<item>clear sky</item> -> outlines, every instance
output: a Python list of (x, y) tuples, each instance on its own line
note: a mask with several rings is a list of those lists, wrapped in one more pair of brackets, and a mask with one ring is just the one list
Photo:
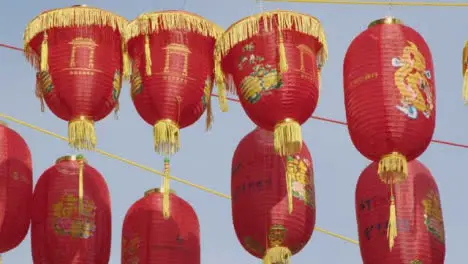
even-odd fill
[[(461, 55), (466, 36), (466, 8), (393, 7), (391, 13), (422, 34), (432, 50), (435, 66), (438, 111), (435, 138), (458, 142), (467, 142), (466, 109), (461, 98)], [(314, 159), (317, 208), (317, 226), (357, 239), (354, 200), (355, 185), (360, 172), (370, 163), (355, 150), (349, 138), (346, 127), (310, 119), (303, 127), (303, 134)], [(182, 131), (182, 149), (172, 160), (172, 174), (227, 194), (230, 192), (230, 169), (233, 152), (239, 140), (254, 128), (238, 103), (231, 102), (229, 113), (220, 113), (216, 108), (214, 128), (210, 133), (204, 133), (204, 120)], [(390, 13), (387, 7), (352, 6), (306, 4), (282, 4), (264, 3), (265, 11), (278, 8), (294, 10), (313, 15), (322, 20), (327, 36), (330, 58), (323, 70), (323, 90), (316, 115), (345, 121), (342, 81), (342, 64), (344, 55), (351, 40), (372, 21)], [(465, 173), (468, 150), (433, 143), (420, 159), (435, 175), (440, 189), (446, 230), (447, 252), (446, 263), (460, 263), (465, 262), (468, 212), (467, 201), (468, 178)], [(173, 182), (172, 187), (195, 208), (201, 224), (202, 264), (260, 263), (242, 249), (234, 233), (231, 218), (230, 201), (178, 183)], [(8, 114), (66, 136), (67, 124), (57, 118), (47, 109), (45, 113), (40, 113), (40, 105), (34, 94), (35, 74), (20, 52), (0, 48), (0, 113)], [(29, 20), (44, 10), (82, 3), (110, 10), (131, 20), (143, 12), (166, 9), (181, 9), (185, 0), (155, 1), (144, 0), (124, 1), (99, 0), (88, 1), (50, 0), (46, 1), (2, 0), (0, 7), (0, 42), (22, 47), (22, 33)], [(98, 147), (162, 171), (163, 158), (152, 152), (152, 129), (138, 116), (130, 99), (128, 85), (125, 83), (121, 97), (120, 119), (115, 121), (111, 115), (97, 125)], [(110, 263), (120, 263), (121, 229), (124, 215), (129, 207), (148, 189), (160, 186), (160, 177), (130, 166), (92, 153), (85, 153), (90, 163), (105, 176), (112, 196), (112, 254)], [(311, 241), (302, 252), (293, 257), (293, 263), (348, 264), (362, 264), (358, 246), (315, 232)], [(225, 28), (236, 21), (260, 10), (253, 0), (187, 0), (185, 9), (203, 16)], [(33, 154), (34, 180), (60, 156), (71, 153), (66, 143), (10, 122), (10, 126), (19, 132), (27, 141)], [(32, 263), (29, 235), (18, 248), (4, 255), (4, 263), (23, 264)]]

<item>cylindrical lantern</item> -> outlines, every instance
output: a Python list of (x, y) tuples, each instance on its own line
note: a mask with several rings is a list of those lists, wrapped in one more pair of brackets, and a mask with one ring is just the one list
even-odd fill
[(165, 219), (163, 212), (163, 193), (158, 189), (154, 189), (146, 192), (144, 197), (134, 203), (127, 213), (123, 225), (122, 239), (121, 264), (128, 264), (143, 263), (148, 264), (153, 263), (176, 264), (200, 264), (200, 235), (198, 218), (193, 208), (185, 201), (179, 197), (171, 189), (170, 198), (171, 214), (170, 218)]
[(195, 123), (207, 108), (207, 129), (211, 125), (211, 93), (213, 82), (213, 55), (216, 38), (222, 33), (222, 29), (205, 19), (197, 15), (182, 11), (163, 11), (143, 14), (129, 24), (128, 29), (128, 47), (129, 55), (133, 63), (131, 81), (131, 93), (133, 102), (139, 115), (149, 124), (153, 126), (155, 151), (167, 155), (174, 154), (180, 148), (179, 130)]
[(110, 256), (111, 236), (111, 214), (110, 195), (105, 181), (101, 174), (87, 163), (82, 155), (76, 156), (66, 156), (58, 159), (55, 165), (46, 170), (39, 179), (35, 188), (33, 198), (33, 207), (31, 232), (32, 250), (34, 263), (40, 264), (47, 263), (65, 263), (76, 264), (81, 263), (108, 264)]
[(416, 159), (408, 163), (408, 179), (404, 183), (397, 185), (394, 191), (397, 214), (398, 236), (395, 241), (394, 249), (390, 250), (387, 245), (387, 233), (389, 212), (388, 187), (378, 179), (377, 174), (378, 163), (374, 162), (363, 171), (358, 181), (356, 189), (356, 212), (361, 253), (364, 264), (440, 264), (444, 263), (445, 253), (445, 239), (444, 228), (439, 191), (435, 180), (428, 169)]
[(301, 125), (308, 120), (316, 108), (319, 95), (319, 88), (320, 70), (327, 58), (327, 46), (324, 32), (318, 18), (288, 11), (272, 11), (247, 17), (230, 26), (222, 36), (217, 41), (215, 53), (215, 70), (217, 86), (221, 94), (226, 84), (230, 92), (238, 95), (243, 108), (248, 116), (257, 126), (270, 131), (274, 131), (274, 144), (276, 152), (283, 156), (291, 155), (299, 152), (302, 145)]
[[(435, 84), (432, 58), (429, 48), (423, 38), (413, 29), (404, 25), (397, 19), (389, 17), (371, 22), (368, 28), (353, 40), (346, 53), (343, 72), (345, 105), (349, 132), (353, 144), (361, 154), (375, 162), (379, 162), (378, 173), (380, 179), (391, 187), (395, 184), (403, 182), (407, 176), (407, 161), (411, 161), (423, 153), (430, 143), (433, 135), (435, 124)], [(396, 233), (394, 197), (390, 192), (391, 203), (389, 244), (391, 248)]]
[(104, 10), (79, 5), (66, 8), (56, 9), (44, 12), (35, 18), (27, 25), (24, 35), (24, 45), (25, 55), (37, 71), (37, 80), (36, 95), (47, 104), (50, 110), (59, 118), (69, 122), (68, 129), (69, 142), (72, 147), (79, 149), (93, 149), (97, 143), (94, 128), (94, 123), (106, 117), (113, 109), (117, 110), (122, 80), (122, 76), (128, 75), (128, 60), (126, 56), (123, 35), (127, 23), (126, 19)]
[(0, 254), (4, 253), (18, 246), (24, 239), (29, 229), (31, 217), (31, 210), (33, 183), (31, 153), (24, 139), (17, 133), (13, 130), (7, 127), (5, 123), (0, 122)]
[(232, 198), (232, 214), (234, 227), (238, 238), (243, 247), (252, 255), (263, 259), (265, 264), (284, 264), (289, 263), (289, 258), (303, 248), (311, 238), (315, 224), (315, 200), (313, 166), (311, 156), (305, 143), (299, 154), (286, 157), (279, 156), (274, 149), (273, 136), (271, 132), (257, 128), (241, 140), (234, 154), (232, 165), (231, 192)]

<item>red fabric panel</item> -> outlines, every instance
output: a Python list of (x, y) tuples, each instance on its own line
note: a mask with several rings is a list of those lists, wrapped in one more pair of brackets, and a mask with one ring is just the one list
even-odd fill
[[(313, 169), (311, 156), (305, 143), (300, 153), (293, 158), (297, 161), (301, 160), (303, 166), (296, 167), (299, 171), (295, 173), (296, 178), (293, 182), (293, 212), (289, 215), (285, 171), (286, 157), (282, 158), (274, 152), (272, 132), (257, 128), (242, 139), (235, 152), (232, 163), (232, 171), (231, 186), (233, 223), (238, 238), (243, 247), (251, 254), (259, 258), (263, 257), (268, 245), (268, 233), (272, 225), (278, 224), (283, 226), (286, 230), (285, 240), (283, 246), (288, 247), (293, 254), (299, 252), (307, 243), (310, 239), (315, 225), (315, 194)], [(304, 199), (304, 195), (308, 197), (306, 204)]]
[(31, 216), (31, 210), (33, 183), (31, 154), (29, 148), (23, 138), (13, 130), (1, 124), (0, 125), (0, 253), (6, 252), (18, 246), (24, 239), (29, 229)]
[[(405, 182), (394, 187), (398, 232), (395, 242), (395, 246), (390, 252), (386, 235), (389, 216), (390, 195), (389, 186), (381, 182), (377, 174), (377, 163), (372, 163), (362, 173), (358, 181), (356, 189), (356, 212), (361, 253), (364, 264), (444, 264), (445, 252), (445, 239), (443, 219), (440, 204), (440, 197), (437, 185), (431, 173), (421, 162), (414, 160), (408, 164), (409, 175)], [(419, 259), (422, 262), (411, 262)]]
[(125, 217), (122, 234), (122, 264), (132, 264), (136, 263), (153, 264), (200, 264), (200, 229), (197, 216), (190, 204), (174, 194), (170, 194), (170, 199), (171, 217), (167, 220), (163, 218), (162, 207), (163, 197), (161, 193), (152, 193), (147, 196), (142, 198), (132, 205)]
[[(108, 264), (110, 256), (111, 236), (111, 214), (110, 195), (104, 178), (93, 167), (86, 165), (84, 171), (84, 214), (79, 215), (78, 206), (78, 189), (79, 183), (78, 179), (79, 165), (77, 161), (62, 161), (46, 170), (39, 179), (34, 191), (33, 202), (33, 209), (31, 233), (32, 249), (34, 264)], [(79, 228), (81, 223), (86, 227), (87, 232), (83, 232), (84, 228)]]
[[(423, 153), (430, 143), (435, 127), (435, 79), (432, 58), (429, 48), (423, 38), (416, 31), (409, 27), (397, 24), (384, 24), (371, 27), (356, 37), (351, 44), (345, 56), (343, 73), (345, 105), (349, 131), (353, 144), (361, 154), (374, 161), (378, 161), (383, 155), (393, 152), (399, 152), (411, 160), (416, 158)], [(412, 49), (411, 42), (415, 45)]]

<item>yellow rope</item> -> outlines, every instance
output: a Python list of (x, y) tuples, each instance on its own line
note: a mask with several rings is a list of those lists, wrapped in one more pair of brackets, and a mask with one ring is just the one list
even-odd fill
[[(99, 154), (122, 162), (152, 173), (162, 176), (166, 176), (163, 172), (159, 171), (130, 160), (96, 148), (94, 151)], [(0, 118), (2, 118), (37, 131), (50, 136), (54, 137), (63, 141), (68, 142), (68, 139), (65, 137), (60, 135), (37, 126), (31, 124), (8, 115), (0, 113)], [(215, 195), (227, 199), (231, 199), (230, 196), (214, 190), (205, 187), (201, 185), (195, 184), (188, 181), (171, 175), (169, 178), (171, 179), (187, 185)], [(358, 241), (352, 239), (326, 230), (319, 227), (315, 227), (315, 230), (330, 236), (349, 242), (354, 244), (358, 244)]]
[(285, 2), (306, 3), (329, 4), (353, 5), (378, 5), (389, 6), (387, 5), (396, 6), (409, 6), (432, 7), (468, 7), (468, 3), (446, 2), (418, 2), (396, 1), (364, 1), (342, 0), (262, 0), (265, 2)]

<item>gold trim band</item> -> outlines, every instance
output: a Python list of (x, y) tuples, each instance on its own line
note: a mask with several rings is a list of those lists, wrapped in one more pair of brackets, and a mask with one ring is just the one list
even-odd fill
[(384, 18), (383, 18), (376, 20), (372, 22), (368, 25), (368, 28), (370, 28), (376, 25), (385, 24), (399, 24), (403, 25), (404, 24), (403, 21), (397, 18), (393, 17), (386, 17)]
[[(146, 191), (145, 190), (144, 196), (146, 197), (150, 195), (151, 194), (159, 193), (163, 193), (164, 192), (160, 189), (162, 188), (152, 188), (154, 189), (150, 189)], [(174, 194), (176, 194), (175, 190), (171, 189), (170, 189), (169, 193), (176, 195)]]
[(87, 163), (87, 162), (86, 158), (82, 155), (66, 155), (61, 157), (56, 160), (56, 164), (57, 164), (64, 161), (81, 161), (85, 163)]

